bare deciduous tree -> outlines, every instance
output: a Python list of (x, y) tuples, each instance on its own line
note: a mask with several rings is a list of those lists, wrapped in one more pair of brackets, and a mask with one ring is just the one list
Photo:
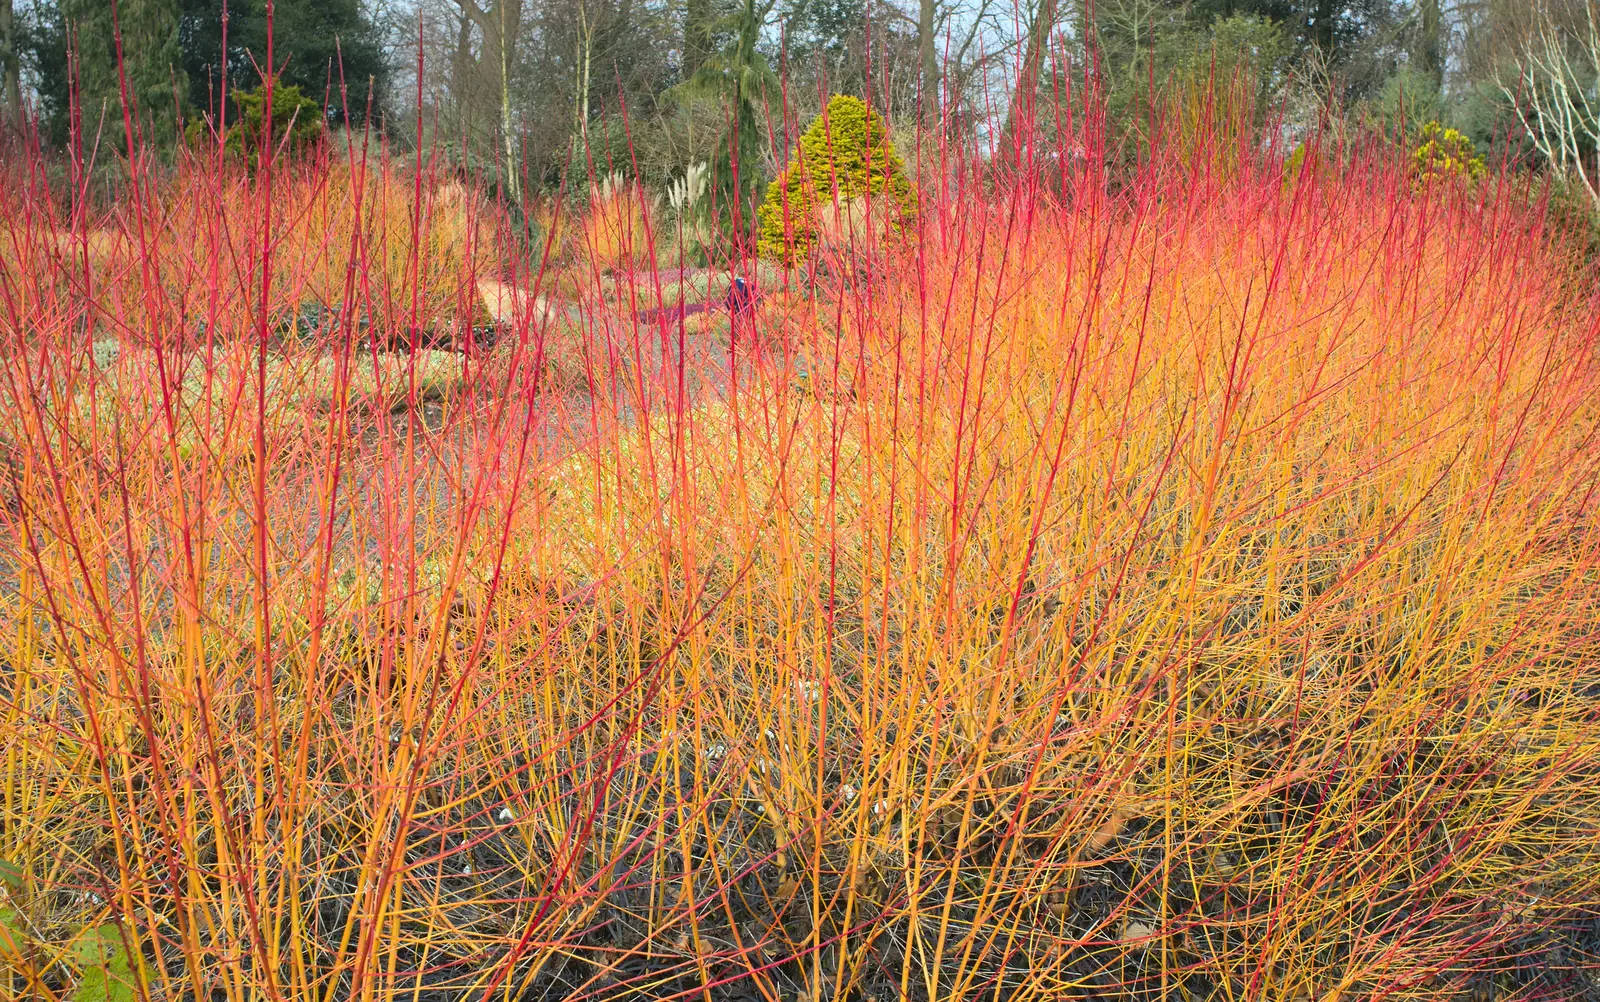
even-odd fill
[(1600, 145), (1600, 95), (1595, 92), (1600, 76), (1600, 25), (1594, 0), (1588, 0), (1585, 21), (1575, 29), (1564, 28), (1546, 11), (1527, 33), (1516, 57), (1517, 79), (1511, 83), (1497, 77), (1497, 84), (1512, 104), (1532, 143), (1557, 171), (1579, 180), (1595, 207), (1600, 210), (1600, 192), (1593, 168), (1584, 163), (1584, 150)]
[(524, 0), (456, 0), (458, 11), (458, 37), (453, 69), (455, 86), (464, 93), (471, 89), (494, 97), (498, 113), (500, 137), (505, 166), (505, 191), (514, 199), (519, 197), (520, 180), (518, 174), (512, 111), (511, 83), (517, 45), (523, 29)]

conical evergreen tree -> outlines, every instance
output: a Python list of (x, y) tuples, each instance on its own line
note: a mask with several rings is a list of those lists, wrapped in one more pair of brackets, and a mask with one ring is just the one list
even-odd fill
[(680, 93), (689, 99), (708, 98), (721, 100), (729, 110), (729, 124), (711, 160), (712, 204), (725, 230), (736, 235), (750, 230), (766, 183), (761, 166), (765, 135), (761, 123), (771, 98), (781, 86), (766, 57), (756, 47), (772, 6), (772, 0), (759, 4), (754, 0), (744, 0), (739, 9), (722, 23), (732, 37), (727, 47), (704, 58), (691, 78), (680, 87)]
[(860, 98), (836, 94), (801, 137), (796, 155), (769, 189), (760, 209), (761, 226), (759, 248), (761, 255), (791, 263), (804, 258), (817, 238), (818, 213), (838, 199), (840, 207), (864, 196), (879, 200), (873, 213), (896, 229), (908, 224), (916, 209), (916, 196), (880, 117)]

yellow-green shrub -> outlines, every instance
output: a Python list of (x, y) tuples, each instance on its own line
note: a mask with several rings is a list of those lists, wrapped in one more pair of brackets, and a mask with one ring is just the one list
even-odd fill
[(818, 208), (836, 200), (841, 207), (861, 197), (888, 195), (891, 204), (873, 210), (884, 213), (893, 229), (904, 226), (916, 209), (916, 196), (881, 119), (861, 99), (836, 94), (800, 139), (797, 155), (769, 188), (759, 212), (761, 255), (791, 263), (802, 259), (818, 239)]
[(1419, 184), (1425, 184), (1434, 179), (1454, 179), (1475, 180), (1484, 176), (1486, 169), (1483, 157), (1478, 155), (1470, 138), (1455, 129), (1444, 127), (1436, 120), (1424, 126), (1421, 135), (1422, 142), (1412, 154), (1412, 166)]

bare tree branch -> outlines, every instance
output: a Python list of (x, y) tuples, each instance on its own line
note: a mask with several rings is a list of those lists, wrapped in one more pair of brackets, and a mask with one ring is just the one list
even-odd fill
[(1562, 29), (1546, 11), (1532, 30), (1525, 35), (1516, 58), (1518, 74), (1514, 87), (1496, 74), (1496, 84), (1509, 101), (1534, 146), (1559, 173), (1579, 179), (1596, 208), (1600, 210), (1600, 191), (1593, 171), (1584, 164), (1582, 148), (1600, 145), (1600, 96), (1595, 93), (1595, 82), (1600, 79), (1600, 25), (1594, 0), (1588, 0), (1586, 30), (1579, 35)]

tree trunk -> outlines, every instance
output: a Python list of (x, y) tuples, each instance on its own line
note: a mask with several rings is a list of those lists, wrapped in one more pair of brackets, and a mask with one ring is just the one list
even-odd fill
[(462, 12), (481, 33), (483, 41), (477, 66), (479, 79), (485, 83), (484, 91), (495, 96), (505, 176), (504, 192), (513, 201), (520, 196), (520, 174), (515, 163), (516, 146), (511, 115), (510, 76), (515, 63), (517, 42), (521, 31), (524, 0), (496, 0), (487, 11), (474, 0), (459, 0)]
[(922, 108), (925, 122), (931, 126), (936, 125), (940, 115), (939, 75), (935, 34), (936, 26), (936, 0), (920, 0), (918, 30), (921, 70)]
[(1443, 77), (1443, 57), (1442, 14), (1439, 0), (1420, 0), (1420, 34), (1416, 56), (1419, 66), (1428, 76), (1436, 88), (1442, 87)]
[(3, 76), (4, 98), (7, 121), (10, 126), (20, 132), (24, 124), (20, 85), (20, 62), (17, 40), (17, 33), (12, 0), (0, 0), (0, 72)]
[(458, 114), (470, 124), (473, 107), (472, 97), (476, 89), (475, 68), (471, 51), (472, 35), (472, 22), (464, 8), (460, 14), (456, 49), (453, 55), (450, 93), (457, 106)]
[(466, 112), (467, 96), (472, 90), (472, 18), (467, 17), (467, 11), (461, 11), (456, 26), (456, 49), (450, 59), (450, 95), (461, 108), (462, 112)]
[[(513, 135), (510, 102), (510, 77), (511, 55), (515, 40), (515, 31), (507, 31), (507, 18), (511, 4), (501, 2), (501, 35), (499, 75), (500, 109), (500, 119), (506, 175), (505, 193), (512, 202), (520, 202), (520, 174), (516, 154), (516, 144)], [(520, 21), (520, 9), (517, 13)]]
[(594, 27), (589, 23), (586, 6), (580, 5), (580, 49), (577, 55), (578, 74), (576, 102), (575, 100), (576, 135), (587, 147), (587, 125), (590, 113), (590, 95), (591, 73)]
[(1326, 54), (1331, 55), (1333, 51), (1334, 35), (1334, 19), (1336, 11), (1336, 0), (1316, 0), (1310, 34), (1312, 39), (1322, 50)]

